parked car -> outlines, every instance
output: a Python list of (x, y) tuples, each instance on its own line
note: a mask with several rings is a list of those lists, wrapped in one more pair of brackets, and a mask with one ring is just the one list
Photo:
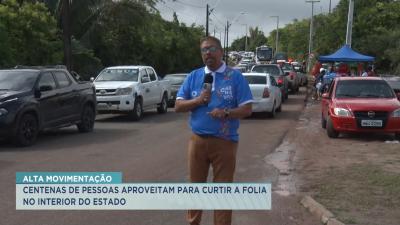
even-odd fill
[(234, 66), (233, 69), (235, 69), (241, 72), (242, 73), (248, 72), (247, 71), (247, 66)]
[(188, 75), (187, 73), (178, 73), (174, 74), (169, 74), (165, 75), (163, 79), (169, 81), (170, 85), (171, 85), (170, 92), (171, 92), (170, 97), (168, 101), (168, 105), (172, 107), (175, 105), (176, 95), (184, 81)]
[(306, 74), (303, 69), (301, 64), (297, 62), (293, 62), (290, 64), (292, 64), (294, 69), (298, 76), (300, 80), (300, 86), (304, 86), (308, 84), (308, 78)]
[(144, 110), (154, 109), (156, 108), (158, 113), (167, 113), (168, 101), (170, 94), (170, 86), (169, 82), (160, 80), (153, 68), (149, 66), (116, 66), (114, 67), (108, 67), (101, 71), (94, 81), (96, 89), (97, 103), (97, 109), (99, 113), (126, 113), (130, 116), (132, 120), (141, 120)]
[(283, 52), (277, 52), (274, 57), (274, 62), (277, 63), (288, 62), (288, 58), (287, 53)]
[(252, 112), (266, 112), (270, 117), (274, 117), (276, 113), (281, 111), (282, 99), (282, 94), (280, 89), (273, 76), (269, 74), (263, 73), (243, 73), (244, 77), (248, 82), (254, 99), (252, 105)]
[(400, 77), (396, 76), (384, 76), (386, 77), (382, 77), (392, 88), (396, 94), (399, 93), (400, 93)]
[(289, 82), (289, 88), (293, 94), (299, 91), (300, 81), (300, 79), (298, 75), (291, 64), (289, 63), (280, 63), (282, 69), (287, 77), (287, 78)]
[(328, 92), (322, 95), (321, 120), (322, 127), (326, 128), (328, 137), (337, 138), (341, 132), (372, 132), (395, 133), (396, 138), (400, 139), (400, 103), (398, 99), (400, 99), (400, 94), (396, 95), (390, 86), (382, 78), (374, 77), (339, 77), (334, 80)]
[(40, 131), (47, 129), (76, 125), (80, 132), (89, 132), (93, 130), (96, 112), (96, 101), (95, 90), (93, 84), (89, 82), (79, 82), (65, 69), (57, 67), (52, 68), (36, 67), (29, 69), (20, 69), (0, 70), (0, 135), (3, 137), (11, 137), (15, 144), (19, 146), (28, 146), (34, 144)]
[(284, 102), (287, 98), (288, 100), (288, 93), (289, 93), (288, 89), (289, 87), (288, 80), (280, 66), (276, 64), (259, 64), (261, 65), (256, 65), (252, 68), (251, 72), (262, 73), (267, 73), (273, 76), (281, 90), (282, 96), (282, 102)]

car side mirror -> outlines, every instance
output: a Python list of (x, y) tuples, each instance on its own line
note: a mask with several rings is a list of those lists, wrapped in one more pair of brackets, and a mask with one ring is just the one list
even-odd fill
[(322, 96), (323, 99), (329, 99), (329, 93), (323, 93)]
[(54, 89), (53, 88), (51, 85), (43, 85), (39, 87), (39, 91), (42, 92), (50, 91)]
[(399, 101), (400, 101), (400, 92), (397, 92), (396, 94)]
[(94, 82), (95, 78), (94, 77), (90, 77), (90, 81), (93, 82)]

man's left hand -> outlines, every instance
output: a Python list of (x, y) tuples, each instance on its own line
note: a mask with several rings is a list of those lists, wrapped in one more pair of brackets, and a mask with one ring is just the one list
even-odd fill
[(225, 117), (225, 113), (224, 109), (214, 108), (216, 109), (214, 109), (210, 112), (207, 113), (212, 117), (216, 119), (224, 119)]

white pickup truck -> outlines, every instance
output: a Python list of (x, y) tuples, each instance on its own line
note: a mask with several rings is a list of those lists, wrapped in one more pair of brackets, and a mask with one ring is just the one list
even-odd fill
[(157, 109), (158, 113), (166, 113), (168, 105), (167, 105), (170, 94), (170, 85), (168, 81), (160, 81), (153, 67), (147, 66), (117, 66), (106, 68), (100, 72), (98, 76), (94, 80), (94, 84), (96, 88), (97, 106), (98, 113), (127, 113), (134, 120), (140, 120), (144, 110)]

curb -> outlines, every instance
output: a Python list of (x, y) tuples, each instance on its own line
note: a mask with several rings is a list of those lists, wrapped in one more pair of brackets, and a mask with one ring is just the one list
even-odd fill
[(322, 205), (309, 196), (304, 196), (300, 202), (303, 206), (309, 210), (312, 214), (317, 216), (321, 221), (323, 224), (330, 225), (345, 225), (345, 224), (337, 220), (332, 213), (328, 210)]

